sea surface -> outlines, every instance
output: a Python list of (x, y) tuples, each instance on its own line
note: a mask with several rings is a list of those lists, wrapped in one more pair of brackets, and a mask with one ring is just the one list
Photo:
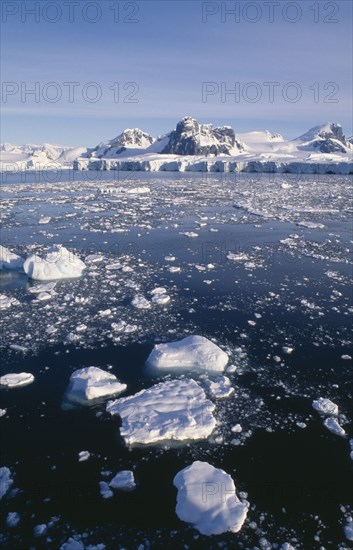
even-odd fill
[[(353, 438), (352, 417), (352, 219), (352, 178), (336, 176), (278, 176), (270, 174), (71, 172), (3, 175), (1, 187), (1, 244), (24, 257), (33, 253), (44, 254), (52, 244), (63, 244), (88, 265), (80, 279), (58, 281), (52, 299), (41, 302), (27, 289), (36, 284), (21, 273), (0, 271), (0, 293), (17, 300), (1, 313), (1, 373), (30, 372), (36, 377), (33, 384), (17, 389), (0, 389), (0, 407), (7, 412), (1, 419), (1, 465), (10, 468), (14, 483), (2, 501), (1, 546), (5, 549), (57, 549), (72, 536), (86, 546), (104, 544), (107, 549), (178, 548), (278, 549), (286, 542), (296, 549), (348, 549), (351, 544), (345, 537), (344, 528), (352, 514), (352, 465), (349, 440)], [(234, 369), (227, 373), (236, 392), (228, 398), (215, 400), (217, 428), (207, 441), (127, 447), (119, 434), (119, 419), (105, 413), (106, 401), (95, 402), (89, 407), (67, 407), (64, 396), (72, 371), (91, 365), (110, 371), (128, 385), (127, 396), (166, 378), (148, 375), (144, 364), (155, 343), (180, 339), (196, 333), (210, 339), (227, 352)], [(238, 492), (250, 503), (247, 520), (239, 533), (206, 537), (178, 519), (175, 513), (176, 491), (172, 483), (176, 473), (196, 460), (204, 460), (232, 475)], [(104, 501), (99, 492), (99, 481), (109, 480), (121, 469), (133, 469), (138, 488)], [(339, 406), (339, 421), (347, 435), (343, 438), (328, 431), (311, 401), (326, 396)], [(165, 287), (171, 298), (170, 303), (141, 310), (130, 303), (137, 294), (150, 299), (154, 287)], [(18, 512), (21, 521), (15, 528), (6, 524), (8, 512)], [(115, 333), (111, 324), (124, 321), (129, 328)], [(90, 451), (90, 459), (78, 462), (79, 451)], [(46, 524), (43, 536), (34, 535), (36, 525)], [(240, 423), (242, 433), (233, 434), (231, 427)], [(15, 343), (28, 351), (10, 349)], [(286, 346), (294, 349), (289, 355), (282, 350)]]

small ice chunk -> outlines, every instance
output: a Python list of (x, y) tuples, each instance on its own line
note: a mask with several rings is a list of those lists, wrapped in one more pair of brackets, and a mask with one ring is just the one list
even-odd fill
[(178, 266), (171, 266), (169, 269), (170, 273), (177, 273), (181, 271), (181, 268)]
[(166, 294), (167, 292), (166, 288), (162, 287), (157, 287), (150, 291), (151, 296), (152, 295), (158, 294), (156, 295), (162, 294)]
[(55, 282), (50, 282), (48, 283), (38, 284), (31, 286), (28, 288), (28, 292), (34, 294), (39, 294), (44, 292), (49, 293), (51, 293), (54, 289), (57, 283)]
[(39, 219), (38, 224), (47, 224), (51, 221), (51, 217), (49, 216), (43, 216)]
[(345, 536), (349, 541), (353, 541), (353, 523), (351, 520), (349, 523), (348, 521), (344, 527), (344, 530)]
[(33, 532), (34, 530), (34, 536), (37, 537), (41, 537), (45, 535), (47, 531), (47, 525), (45, 524), (40, 524), (36, 526), (35, 525)]
[(181, 369), (217, 372), (223, 372), (228, 362), (228, 355), (215, 344), (206, 338), (198, 335), (189, 336), (181, 340), (169, 343), (155, 345), (146, 362), (151, 366), (158, 369), (169, 369), (176, 370)]
[(292, 347), (287, 346), (283, 346), (282, 349), (283, 353), (287, 354), (291, 354), (294, 350), (294, 348)]
[(140, 295), (136, 295), (131, 302), (131, 305), (138, 309), (147, 309), (151, 308), (151, 302), (147, 300), (144, 296)]
[(240, 531), (247, 516), (248, 504), (240, 501), (237, 496), (234, 482), (230, 475), (220, 469), (215, 468), (207, 462), (194, 461), (194, 463), (180, 471), (174, 478), (174, 485), (178, 488), (176, 511), (177, 516), (183, 521), (190, 523), (203, 535), (218, 535), (229, 531), (235, 533)]
[(85, 550), (83, 544), (70, 537), (67, 542), (63, 544), (60, 548), (60, 550)]
[(104, 481), (100, 481), (99, 483), (99, 487), (101, 496), (105, 499), (111, 498), (113, 495), (113, 493), (109, 487), (108, 483)]
[(339, 410), (337, 405), (334, 403), (329, 399), (320, 397), (316, 400), (313, 401), (312, 406), (316, 411), (322, 414), (331, 415), (338, 415)]
[(220, 376), (213, 380), (206, 380), (205, 383), (209, 393), (211, 397), (218, 398), (224, 398), (228, 397), (233, 394), (235, 390), (231, 385), (230, 379), (226, 376)]
[(351, 360), (352, 358), (350, 355), (346, 354), (344, 355), (342, 355), (341, 358), (343, 360)]
[(9, 308), (13, 305), (18, 305), (19, 303), (17, 299), (12, 297), (9, 297), (3, 294), (0, 294), (0, 310), (5, 310)]
[(235, 425), (231, 428), (232, 433), (233, 432), (234, 433), (238, 433), (242, 432), (242, 426), (239, 424), (237, 424)]
[(35, 280), (55, 280), (80, 277), (86, 266), (78, 257), (61, 245), (53, 245), (43, 259), (36, 255), (32, 255), (27, 258), (23, 264), (23, 268), (26, 274), (31, 278)]
[(350, 457), (353, 461), (353, 439), (350, 439), (349, 443), (350, 445)]
[(67, 400), (84, 404), (89, 400), (101, 398), (118, 394), (126, 390), (127, 386), (126, 384), (120, 382), (114, 374), (105, 371), (97, 367), (92, 366), (76, 370), (70, 375), (70, 385), (65, 396)]
[(16, 344), (11, 344), (10, 343), (9, 348), (15, 351), (18, 351), (24, 353), (28, 352), (28, 348), (27, 347)]
[(12, 480), (10, 469), (5, 466), (4, 467), (0, 467), (0, 501), (8, 491), (13, 483), (13, 478)]
[(164, 257), (165, 261), (174, 262), (176, 259), (176, 257), (171, 255), (168, 255)]
[(20, 517), (18, 513), (16, 512), (9, 512), (6, 518), (6, 523), (7, 527), (11, 528), (15, 528), (19, 523), (20, 521)]
[(112, 489), (116, 489), (127, 492), (133, 491), (136, 487), (136, 485), (133, 472), (129, 470), (124, 470), (117, 473), (115, 477), (109, 482), (109, 487)]
[(23, 268), (23, 259), (18, 255), (13, 253), (4, 246), (0, 245), (0, 270), (4, 269), (11, 270), (15, 270)]
[(6, 409), (0, 409), (0, 417), (5, 416), (7, 411)]
[(23, 372), (21, 373), (9, 373), (0, 377), (0, 385), (5, 386), (9, 388), (15, 388), (23, 386), (30, 384), (34, 381), (34, 376), (30, 373)]
[(170, 296), (167, 294), (163, 293), (157, 294), (159, 293), (152, 295), (152, 302), (157, 304), (159, 305), (163, 305), (170, 302)]
[(212, 414), (216, 406), (207, 399), (204, 391), (198, 383), (192, 379), (185, 378), (180, 380), (169, 380), (155, 385), (148, 389), (144, 389), (134, 395), (109, 402), (106, 411), (113, 415), (120, 415), (122, 422), (120, 433), (128, 445), (155, 443), (166, 440), (196, 440), (208, 438), (216, 426), (216, 421)]
[(78, 461), (81, 462), (86, 461), (88, 460), (90, 456), (90, 452), (88, 451), (82, 451), (78, 453)]
[(343, 429), (335, 418), (329, 417), (324, 420), (324, 425), (328, 430), (334, 434), (343, 437), (347, 434), (346, 433), (344, 429)]

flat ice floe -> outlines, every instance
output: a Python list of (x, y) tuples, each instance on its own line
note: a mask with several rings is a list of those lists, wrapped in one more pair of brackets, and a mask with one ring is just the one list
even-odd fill
[(113, 415), (120, 415), (122, 422), (120, 433), (128, 445), (135, 444), (147, 444), (173, 440), (177, 441), (205, 439), (211, 434), (216, 425), (216, 421), (212, 413), (216, 406), (207, 399), (204, 391), (196, 381), (187, 378), (179, 380), (171, 380), (157, 384), (148, 389), (144, 389), (134, 395), (109, 402), (106, 411)]
[(65, 395), (65, 400), (84, 404), (93, 399), (97, 399), (114, 395), (121, 393), (126, 390), (127, 386), (126, 384), (119, 382), (116, 376), (97, 367), (92, 366), (76, 370), (70, 375), (70, 385)]
[(22, 269), (23, 263), (23, 259), (19, 256), (13, 253), (4, 246), (0, 245), (0, 270), (3, 269), (13, 270)]
[(337, 405), (327, 398), (323, 398), (321, 397), (316, 400), (313, 401), (312, 405), (314, 409), (318, 412), (322, 414), (331, 415), (338, 415), (339, 410)]
[(21, 373), (11, 373), (4, 375), (0, 377), (0, 385), (5, 386), (9, 388), (15, 388), (23, 386), (30, 384), (34, 381), (34, 376), (30, 373), (23, 372)]
[(189, 336), (179, 341), (168, 343), (155, 345), (147, 360), (147, 364), (153, 368), (162, 369), (178, 370), (180, 369), (217, 372), (223, 372), (228, 362), (228, 355), (215, 344), (203, 336)]
[(43, 259), (36, 255), (31, 255), (24, 261), (23, 268), (26, 274), (32, 279), (46, 281), (80, 277), (86, 266), (78, 257), (61, 245), (53, 245)]
[(178, 490), (177, 498), (176, 513), (181, 520), (191, 524), (203, 535), (217, 535), (228, 531), (236, 533), (241, 529), (247, 516), (248, 502), (242, 502), (237, 498), (234, 482), (230, 475), (220, 469), (215, 468), (207, 462), (195, 461), (194, 463), (180, 471), (174, 478), (174, 484)]

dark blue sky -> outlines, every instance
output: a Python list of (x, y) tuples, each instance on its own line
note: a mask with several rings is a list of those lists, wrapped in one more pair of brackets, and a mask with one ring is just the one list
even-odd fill
[[(203, 122), (230, 124), (239, 132), (262, 129), (283, 133), (286, 137), (295, 137), (315, 125), (328, 121), (340, 122), (349, 136), (352, 132), (352, 2), (344, 0), (333, 2), (240, 1), (236, 2), (164, 1), (117, 2), (113, 0), (92, 2), (84, 1), (42, 2), (2, 2), (2, 93), (3, 107), (1, 141), (20, 143), (60, 143), (70, 145), (92, 145), (115, 136), (125, 127), (139, 127), (155, 135), (171, 130), (182, 116), (191, 115)], [(237, 90), (237, 98), (232, 94), (224, 94), (231, 89)], [(273, 95), (270, 99), (270, 83), (275, 83)], [(29, 89), (36, 89), (36, 94), (28, 94)], [(226, 12), (235, 8), (235, 15)], [(36, 8), (36, 15), (28, 13)]]

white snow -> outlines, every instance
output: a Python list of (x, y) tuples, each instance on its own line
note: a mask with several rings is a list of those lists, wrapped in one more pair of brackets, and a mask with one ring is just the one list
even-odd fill
[(89, 400), (101, 398), (118, 394), (126, 390), (127, 385), (120, 382), (114, 374), (105, 371), (97, 367), (92, 366), (76, 370), (70, 375), (70, 385), (65, 396), (67, 400), (84, 404)]
[(220, 376), (213, 380), (205, 380), (205, 384), (210, 395), (214, 398), (224, 398), (228, 397), (233, 394), (235, 390), (231, 385), (230, 379), (226, 376)]
[(86, 266), (78, 257), (61, 245), (53, 245), (43, 259), (36, 255), (32, 255), (27, 258), (23, 264), (23, 268), (26, 274), (31, 278), (35, 280), (41, 280), (46, 281), (80, 277)]
[(215, 344), (206, 338), (198, 335), (189, 336), (179, 341), (163, 344), (157, 344), (152, 351), (147, 360), (148, 365), (158, 369), (166, 369), (177, 370), (182, 369), (202, 371), (223, 372), (228, 362), (228, 355)]
[(329, 399), (320, 397), (316, 400), (313, 401), (312, 405), (314, 409), (318, 412), (322, 414), (331, 415), (338, 415), (338, 406)]
[(13, 478), (12, 480), (10, 469), (5, 466), (4, 467), (0, 467), (0, 501), (3, 497), (8, 491), (13, 483)]
[(228, 531), (236, 533), (241, 529), (247, 516), (248, 504), (240, 501), (237, 496), (234, 482), (230, 475), (206, 462), (195, 461), (194, 463), (180, 471), (174, 478), (174, 485), (178, 488), (176, 513), (181, 520), (191, 524), (203, 535), (217, 535)]
[(122, 422), (120, 433), (128, 445), (137, 443), (141, 444), (156, 443), (166, 440), (195, 440), (207, 438), (212, 432), (216, 425), (216, 421), (212, 414), (215, 407), (211, 401), (207, 400), (204, 391), (195, 380), (186, 378), (179, 380), (169, 380), (155, 385), (148, 389), (144, 389), (134, 395), (109, 402), (106, 411), (113, 415), (120, 415)]
[(23, 386), (30, 384), (34, 381), (34, 376), (30, 373), (23, 372), (21, 373), (9, 373), (0, 377), (0, 385), (5, 386), (9, 388), (15, 388)]
[(111, 489), (115, 489), (127, 492), (129, 492), (135, 489), (136, 485), (133, 472), (129, 470), (124, 470), (117, 473), (115, 477), (109, 482), (109, 486)]
[(343, 429), (335, 418), (329, 417), (324, 420), (324, 425), (328, 430), (334, 434), (343, 437), (347, 434), (346, 433), (344, 429)]
[(3, 269), (14, 270), (21, 269), (23, 265), (23, 259), (19, 256), (17, 254), (13, 253), (4, 246), (0, 245), (0, 270)]

